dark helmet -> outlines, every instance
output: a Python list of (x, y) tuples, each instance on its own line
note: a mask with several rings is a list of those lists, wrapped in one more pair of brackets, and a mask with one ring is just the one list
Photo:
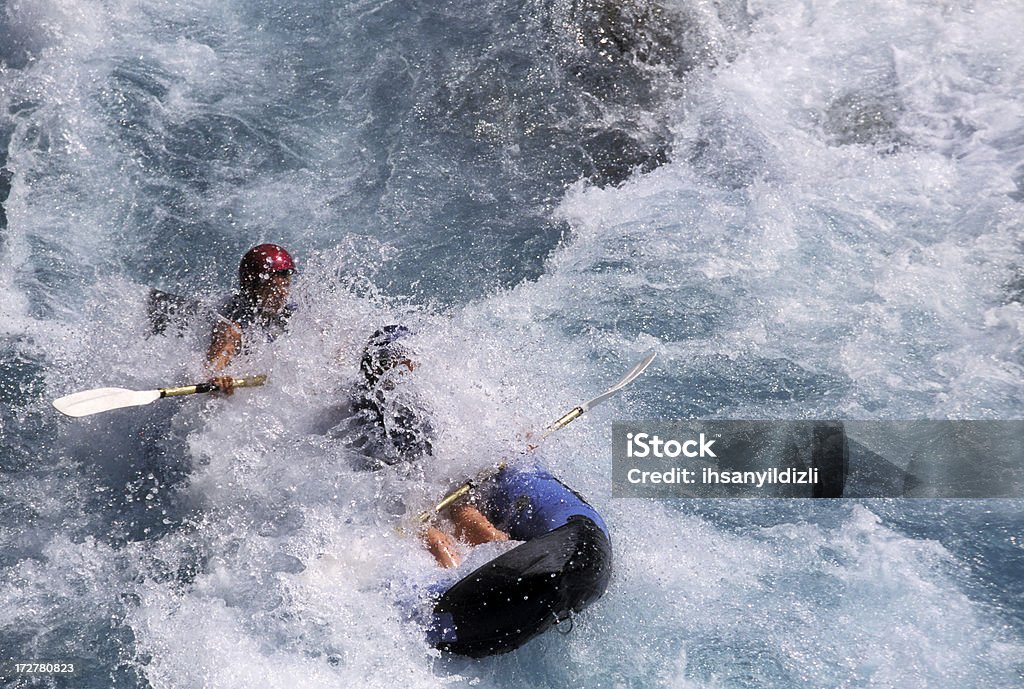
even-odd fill
[(295, 264), (290, 254), (283, 248), (275, 244), (266, 243), (258, 245), (250, 249), (243, 257), (239, 266), (239, 278), (242, 288), (249, 288), (267, 280), (275, 273), (282, 271), (291, 272), (295, 270)]
[(390, 370), (401, 361), (410, 359), (413, 354), (411, 350), (397, 341), (411, 334), (410, 329), (403, 325), (388, 325), (378, 330), (372, 335), (364, 349), (360, 365), (361, 372), (369, 385), (374, 385), (386, 372)]

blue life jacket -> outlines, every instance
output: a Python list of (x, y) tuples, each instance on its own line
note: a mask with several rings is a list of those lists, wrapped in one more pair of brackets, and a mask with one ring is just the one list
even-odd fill
[(487, 517), (499, 528), (507, 532), (512, 539), (527, 541), (565, 525), (574, 516), (582, 516), (592, 520), (605, 535), (609, 536), (608, 528), (597, 511), (578, 494), (538, 464), (506, 467), (487, 483), (484, 489), (483, 510)]

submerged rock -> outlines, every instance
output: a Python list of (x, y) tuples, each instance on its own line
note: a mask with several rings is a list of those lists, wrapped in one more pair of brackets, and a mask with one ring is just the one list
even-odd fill
[(888, 154), (895, 153), (909, 141), (899, 127), (899, 120), (904, 110), (902, 102), (892, 90), (881, 89), (876, 91), (850, 91), (833, 100), (825, 112), (824, 127), (834, 145), (873, 145), (882, 153)]

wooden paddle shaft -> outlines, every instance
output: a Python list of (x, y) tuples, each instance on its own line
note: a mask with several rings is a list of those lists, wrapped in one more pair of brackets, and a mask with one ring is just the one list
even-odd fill
[[(193, 385), (160, 389), (161, 397), (170, 397), (187, 395), (201, 393), (208, 393), (218, 389), (215, 384), (208, 382)], [(266, 374), (248, 377), (234, 378), (233, 383), (234, 387), (251, 387), (263, 385), (267, 378)]]

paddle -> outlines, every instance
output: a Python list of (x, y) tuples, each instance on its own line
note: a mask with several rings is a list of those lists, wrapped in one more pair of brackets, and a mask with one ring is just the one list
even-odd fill
[[(53, 401), (53, 406), (63, 414), (73, 417), (81, 417), (126, 407), (147, 405), (160, 398), (211, 392), (220, 389), (213, 383), (206, 382), (193, 385), (145, 391), (137, 391), (121, 388), (99, 388), (84, 391), (65, 396)], [(263, 375), (232, 379), (235, 387), (250, 387), (263, 385), (267, 377)]]
[[(652, 350), (633, 366), (617, 383), (600, 395), (574, 408), (548, 426), (535, 444), (527, 445), (527, 451), (532, 451), (545, 439), (556, 431), (564, 427), (594, 407), (606, 401), (643, 373), (656, 356), (656, 352)], [(425, 523), (462, 497), (478, 484), (487, 478), (499, 472), (507, 466), (507, 462), (503, 461), (494, 468), (484, 471), (478, 477), (467, 481), (449, 493), (432, 508), (419, 514), (417, 518), (419, 522)]]

